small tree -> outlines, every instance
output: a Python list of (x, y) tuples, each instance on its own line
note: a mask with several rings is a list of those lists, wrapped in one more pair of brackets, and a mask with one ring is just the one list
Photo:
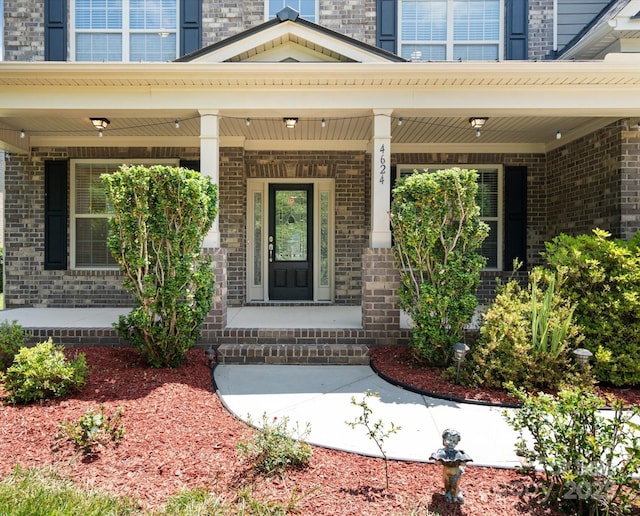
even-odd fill
[(362, 414), (352, 422), (346, 421), (345, 423), (353, 429), (360, 425), (366, 429), (367, 436), (375, 443), (384, 459), (385, 467), (386, 487), (387, 491), (389, 487), (389, 471), (388, 456), (384, 447), (385, 440), (391, 435), (396, 433), (401, 430), (401, 426), (396, 426), (392, 421), (386, 430), (383, 421), (380, 419), (374, 423), (371, 418), (373, 412), (367, 402), (368, 398), (372, 397), (379, 398), (379, 393), (368, 390), (364, 394), (364, 398), (358, 403), (353, 395), (351, 398), (351, 404), (362, 409)]
[(414, 325), (410, 342), (415, 355), (434, 365), (445, 365), (450, 358), (452, 345), (462, 338), (463, 327), (471, 318), (477, 305), (475, 293), (480, 280), (479, 273), (486, 261), (478, 252), (488, 233), (488, 226), (480, 220), (475, 197), (478, 189), (476, 171), (455, 168), (431, 173), (416, 173), (400, 180), (394, 191), (394, 199), (391, 206), (391, 219), (394, 237), (394, 256), (401, 275), (399, 295), (400, 305), (412, 318)]
[(214, 277), (210, 257), (201, 255), (202, 243), (217, 214), (217, 187), (207, 178), (194, 171), (181, 168), (162, 166), (145, 167), (141, 166), (123, 166), (117, 173), (102, 176), (108, 201), (113, 205), (114, 213), (111, 224), (108, 246), (124, 274), (124, 287), (134, 295), (134, 308), (127, 316), (121, 316), (116, 326), (120, 334), (142, 352), (149, 364), (155, 367), (178, 366), (185, 354), (197, 341), (203, 321), (211, 307), (214, 288)]

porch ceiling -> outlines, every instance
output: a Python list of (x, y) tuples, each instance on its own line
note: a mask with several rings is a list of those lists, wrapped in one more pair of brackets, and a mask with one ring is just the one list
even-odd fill
[[(541, 152), (616, 121), (616, 117), (508, 116), (489, 117), (479, 138), (468, 122), (470, 116), (486, 116), (486, 112), (469, 111), (469, 116), (420, 116), (406, 108), (391, 115), (392, 144), (396, 151), (414, 151), (432, 149), (454, 152), (456, 148), (486, 152), (508, 151), (519, 152)], [(70, 117), (68, 112), (50, 112), (46, 114), (8, 117), (0, 121), (0, 136), (3, 127), (17, 134), (24, 129), (29, 147), (54, 146), (88, 147), (119, 146), (200, 146), (200, 115), (196, 112), (175, 112), (162, 118), (132, 117), (116, 112), (99, 110)], [(280, 112), (280, 116), (261, 116), (250, 113), (227, 115), (220, 113), (220, 140), (222, 146), (243, 146), (249, 149), (367, 149), (372, 135), (373, 117), (371, 113), (334, 113), (329, 111), (324, 115), (313, 113), (305, 114), (294, 109)], [(101, 139), (91, 124), (89, 116), (108, 118), (111, 122)], [(300, 119), (294, 130), (285, 128), (283, 116), (296, 116)], [(562, 139), (557, 139), (557, 131), (561, 132)], [(174, 123), (179, 120), (179, 129)]]
[[(200, 146), (200, 112), (211, 110), (219, 115), (221, 145), (236, 145), (251, 149), (367, 149), (372, 136), (373, 110), (390, 110), (394, 151), (491, 152), (543, 152), (622, 118), (640, 119), (640, 55), (621, 55), (599, 62), (401, 63), (217, 63), (111, 64), (57, 63), (0, 63), (0, 147), (11, 152), (25, 152), (36, 146), (104, 147), (141, 146)], [(112, 121), (100, 139), (88, 118), (105, 117)], [(469, 117), (489, 117), (479, 139), (469, 123)], [(286, 129), (282, 120), (286, 115), (300, 118), (295, 130)], [(559, 130), (563, 139), (555, 139)]]

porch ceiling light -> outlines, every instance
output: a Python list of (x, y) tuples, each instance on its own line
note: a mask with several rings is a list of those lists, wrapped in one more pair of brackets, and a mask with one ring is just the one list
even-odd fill
[(487, 117), (471, 117), (470, 119), (469, 117), (469, 122), (472, 128), (476, 130), (476, 137), (480, 137), (482, 127), (484, 126), (488, 119)]
[(103, 118), (90, 118), (91, 121), (95, 128), (99, 130), (103, 130), (107, 128), (110, 123), (109, 119)]
[(284, 117), (283, 120), (285, 124), (288, 129), (294, 129), (298, 121), (298, 118), (292, 117)]

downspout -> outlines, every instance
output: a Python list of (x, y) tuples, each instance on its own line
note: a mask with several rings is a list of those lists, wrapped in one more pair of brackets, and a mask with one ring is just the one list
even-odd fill
[(553, 0), (553, 25), (552, 23), (553, 29), (553, 52), (557, 54), (558, 48), (558, 18), (557, 14), (558, 10), (558, 0)]

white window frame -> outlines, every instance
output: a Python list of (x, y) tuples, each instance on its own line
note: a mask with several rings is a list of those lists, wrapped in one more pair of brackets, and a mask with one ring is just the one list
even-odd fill
[[(319, 23), (320, 15), (319, 4), (319, 0), (315, 0), (315, 5), (314, 9), (315, 13), (315, 20), (308, 20), (317, 24)], [(271, 18), (269, 13), (270, 9), (270, 4), (271, 0), (267, 0), (264, 4), (265, 8), (264, 15), (264, 20), (268, 22)], [(305, 17), (300, 12), (300, 16), (305, 19), (309, 19)], [(286, 0), (285, 1), (285, 7), (286, 5)]]
[(396, 175), (398, 179), (408, 170), (416, 170), (420, 171), (424, 170), (428, 170), (432, 171), (449, 169), (455, 167), (468, 170), (489, 169), (497, 169), (497, 175), (498, 197), (497, 202), (497, 217), (481, 217), (482, 221), (497, 221), (497, 241), (496, 243), (497, 263), (496, 267), (486, 267), (482, 270), (499, 271), (503, 271), (504, 239), (504, 166), (497, 164), (397, 164), (396, 169)]
[[(70, 161), (70, 211), (69, 223), (70, 243), (70, 268), (73, 270), (119, 270), (118, 266), (78, 266), (76, 263), (76, 220), (80, 218), (102, 218), (109, 219), (114, 215), (109, 213), (101, 214), (93, 214), (89, 216), (82, 214), (76, 214), (76, 166), (79, 164), (104, 165), (112, 165), (119, 166), (123, 164), (123, 159), (74, 159)], [(136, 160), (129, 160), (127, 164), (144, 165), (156, 165), (179, 166), (179, 159), (169, 160), (140, 159)]]
[(176, 41), (175, 58), (179, 57), (180, 41), (180, 0), (176, 0), (176, 28), (171, 30), (165, 29), (135, 29), (132, 31), (129, 26), (130, 0), (122, 0), (122, 28), (118, 29), (76, 29), (75, 25), (76, 17), (76, 0), (70, 0), (70, 15), (69, 19), (70, 25), (69, 37), (70, 51), (70, 61), (76, 61), (76, 34), (120, 34), (122, 39), (122, 53), (121, 60), (116, 62), (130, 62), (130, 34), (153, 33), (162, 33), (167, 32), (176, 34)]
[(505, 15), (505, 2), (499, 1), (499, 34), (497, 40), (459, 41), (454, 40), (454, 4), (455, 0), (447, 0), (447, 38), (444, 42), (416, 40), (404, 40), (402, 32), (402, 18), (403, 0), (400, 0), (398, 7), (398, 38), (399, 44), (398, 55), (402, 55), (402, 45), (446, 45), (445, 60), (449, 61), (454, 59), (454, 44), (475, 45), (498, 44), (498, 60), (504, 60)]

